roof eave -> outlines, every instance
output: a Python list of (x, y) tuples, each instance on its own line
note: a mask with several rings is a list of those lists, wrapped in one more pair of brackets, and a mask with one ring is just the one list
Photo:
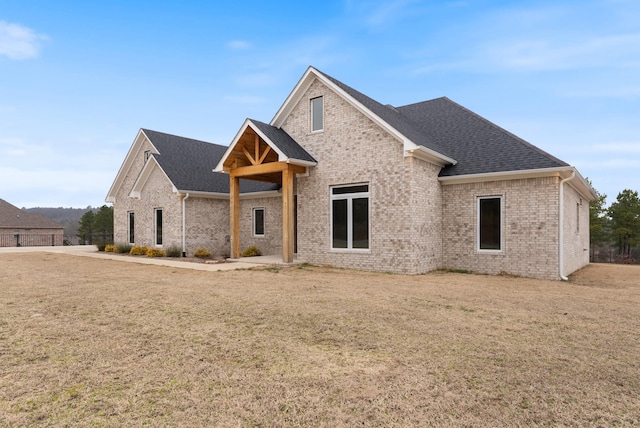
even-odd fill
[(437, 165), (443, 167), (447, 165), (456, 165), (457, 161), (440, 153), (433, 150), (420, 145), (416, 145), (412, 143), (408, 144), (405, 144), (405, 156), (413, 156), (415, 157)]
[(576, 169), (575, 167), (569, 165), (559, 167), (532, 169), (516, 171), (505, 171), (485, 173), (460, 175), (439, 177), (438, 180), (444, 185), (463, 184), (503, 180), (534, 178), (556, 176), (563, 179), (570, 177), (572, 173), (576, 172), (576, 178), (568, 183), (583, 196), (589, 200), (597, 199), (595, 191)]

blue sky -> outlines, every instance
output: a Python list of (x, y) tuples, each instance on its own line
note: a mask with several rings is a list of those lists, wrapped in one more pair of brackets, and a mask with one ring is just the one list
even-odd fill
[(20, 207), (49, 206), (77, 207), (100, 206), (140, 127), (227, 145), (247, 117), (269, 122), (309, 64), (385, 104), (401, 105), (446, 96), (578, 168), (610, 202), (625, 188), (640, 190), (640, 4), (637, 0), (469, 1), (355, 0), (312, 2), (111, 1), (107, 2), (0, 0), (0, 197)]

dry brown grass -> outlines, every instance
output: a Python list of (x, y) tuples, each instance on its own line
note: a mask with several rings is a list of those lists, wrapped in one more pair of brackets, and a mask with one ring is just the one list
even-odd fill
[(440, 272), (421, 276), (402, 276), (313, 267), (223, 272), (203, 272), (52, 254), (0, 254), (0, 424), (13, 426), (118, 425), (174, 426), (497, 426), (627, 426), (640, 423), (640, 266), (592, 265), (575, 275), (570, 283)]

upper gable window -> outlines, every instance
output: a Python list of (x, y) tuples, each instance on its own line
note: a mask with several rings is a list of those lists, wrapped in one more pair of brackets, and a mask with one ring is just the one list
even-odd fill
[(145, 152), (144, 150), (144, 163), (146, 163), (151, 155), (151, 151), (150, 150), (146, 150)]
[(311, 109), (311, 128), (312, 132), (322, 131), (324, 127), (323, 118), (324, 120), (323, 107), (323, 97), (322, 96), (310, 99)]

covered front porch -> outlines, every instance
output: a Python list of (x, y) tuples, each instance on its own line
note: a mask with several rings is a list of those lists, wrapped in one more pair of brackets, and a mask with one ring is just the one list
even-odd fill
[(309, 154), (283, 130), (261, 122), (247, 119), (217, 166), (215, 172), (228, 172), (230, 181), (230, 255), (232, 259), (238, 259), (241, 253), (240, 232), (240, 207), (241, 179), (246, 179), (274, 183), (281, 185), (282, 203), (282, 263), (294, 263), (295, 223), (295, 179), (297, 174), (306, 174), (308, 168), (317, 165), (315, 159)]

